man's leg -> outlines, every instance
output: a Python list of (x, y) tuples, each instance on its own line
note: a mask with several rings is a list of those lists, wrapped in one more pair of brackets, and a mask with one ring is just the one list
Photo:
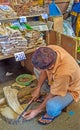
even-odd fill
[(67, 96), (61, 97), (62, 96), (57, 96), (48, 100), (46, 106), (46, 114), (42, 115), (40, 119), (37, 121), (41, 124), (48, 124), (52, 122), (56, 117), (60, 115), (63, 109), (70, 104), (73, 100), (73, 98), (69, 92), (68, 94), (65, 95)]
[(73, 98), (71, 94), (69, 93), (67, 93), (66, 96), (62, 97), (63, 96), (57, 96), (53, 98), (49, 99), (46, 105), (46, 111), (49, 116), (56, 116), (60, 115), (63, 109), (70, 104), (73, 100)]

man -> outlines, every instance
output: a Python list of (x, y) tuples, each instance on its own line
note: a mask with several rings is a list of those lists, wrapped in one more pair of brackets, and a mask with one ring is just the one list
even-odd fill
[[(38, 97), (39, 97), (40, 92), (43, 88), (50, 91), (47, 91), (47, 94), (43, 102), (36, 108), (35, 109), (25, 113), (23, 116), (26, 120), (29, 120), (33, 118), (43, 111), (44, 108), (46, 108), (46, 114), (42, 115), (42, 116), (38, 121), (39, 123), (44, 124), (48, 124), (54, 120), (55, 118), (59, 116), (64, 108), (70, 104), (73, 100), (77, 102), (79, 100), (80, 92), (80, 69), (76, 61), (75, 60), (69, 53), (59, 46), (54, 45), (50, 45), (45, 47), (40, 47), (40, 48), (36, 50), (32, 57), (32, 64), (34, 65), (35, 69), (34, 69), (38, 78), (38, 82), (37, 86), (35, 90), (32, 94), (34, 100)], [(47, 81), (48, 79), (48, 83), (47, 85)], [(40, 72), (40, 76), (39, 74)]]

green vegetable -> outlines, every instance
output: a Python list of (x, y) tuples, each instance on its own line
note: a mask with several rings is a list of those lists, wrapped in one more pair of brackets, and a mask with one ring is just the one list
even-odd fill
[(33, 29), (30, 25), (26, 24), (23, 25), (29, 30), (33, 30)]
[(78, 47), (77, 48), (77, 52), (80, 52), (80, 46)]
[(10, 26), (10, 28), (17, 30), (19, 30), (19, 27), (17, 26)]

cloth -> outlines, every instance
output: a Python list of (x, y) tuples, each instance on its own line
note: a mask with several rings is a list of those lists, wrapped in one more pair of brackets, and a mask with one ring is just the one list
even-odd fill
[(80, 12), (79, 14), (75, 13), (74, 16), (72, 13), (71, 19), (72, 27), (76, 36), (79, 37), (80, 37)]
[(70, 0), (69, 3), (68, 7), (66, 11), (66, 12), (70, 12), (72, 8), (74, 1), (75, 0)]
[(80, 13), (80, 2), (74, 2), (72, 8), (71, 12), (72, 11), (73, 11), (77, 13)]
[(76, 36), (80, 37), (80, 13), (77, 18), (76, 25)]
[(80, 2), (74, 2), (72, 7), (71, 14), (72, 23), (72, 27), (75, 33), (75, 35), (79, 37), (80, 35)]
[(74, 31), (74, 32), (76, 36), (76, 26), (77, 16), (73, 16), (72, 14), (71, 19), (72, 27)]
[(53, 64), (50, 69), (45, 70), (47, 74), (50, 87), (50, 91), (53, 95), (57, 95), (64, 96), (68, 93), (66, 92), (70, 92), (70, 93), (73, 97), (75, 101), (78, 101), (80, 96), (80, 68), (76, 61), (75, 60), (69, 53), (59, 46), (53, 45), (49, 45), (48, 47), (54, 50), (55, 50), (55, 51), (57, 54), (57, 59), (55, 64), (53, 68)]
[(62, 97), (63, 96), (57, 96), (53, 98), (49, 99), (46, 105), (46, 111), (49, 116), (55, 116), (53, 117), (60, 115), (63, 109), (67, 106), (72, 103), (73, 99), (72, 95), (69, 93), (67, 93), (66, 96)]

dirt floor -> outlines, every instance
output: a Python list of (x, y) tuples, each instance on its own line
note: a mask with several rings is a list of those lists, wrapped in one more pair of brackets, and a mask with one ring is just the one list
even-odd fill
[[(35, 118), (29, 121), (27, 121), (23, 123), (18, 123), (17, 125), (13, 125), (8, 123), (5, 121), (0, 117), (0, 130), (80, 130), (80, 102), (77, 103), (73, 102), (72, 104), (67, 107), (67, 111), (66, 112), (62, 112), (62, 114), (58, 117), (51, 123), (48, 125), (42, 125), (38, 123), (38, 119), (40, 118), (41, 114), (39, 115)], [(25, 72), (23, 68), (23, 72), (20, 67), (19, 71), (18, 69), (16, 69), (20, 72), (18, 73), (16, 70), (16, 74), (13, 70), (13, 75), (16, 75), (14, 76), (6, 76), (7, 69), (6, 71), (5, 71), (3, 66), (1, 65), (2, 68), (0, 68), (0, 75), (4, 77), (2, 78), (1, 76), (0, 85), (0, 98), (3, 97), (3, 87), (8, 86), (15, 82), (15, 79), (18, 74), (23, 73)]]

